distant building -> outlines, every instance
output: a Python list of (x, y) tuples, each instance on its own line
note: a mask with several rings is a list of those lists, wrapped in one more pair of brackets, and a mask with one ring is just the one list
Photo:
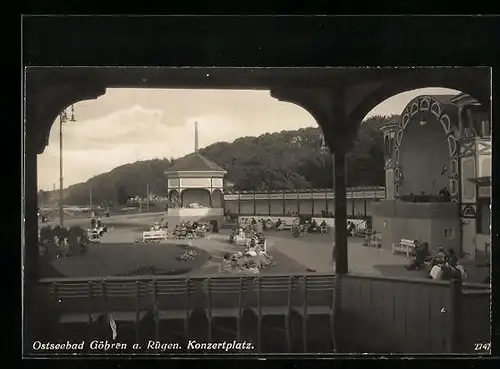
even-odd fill
[(169, 224), (174, 224), (184, 220), (199, 221), (214, 221), (220, 224), (224, 218), (224, 180), (227, 173), (224, 169), (201, 155), (198, 151), (198, 133), (196, 124), (195, 129), (195, 152), (180, 159), (165, 173), (167, 177), (167, 185), (168, 209), (167, 213)]

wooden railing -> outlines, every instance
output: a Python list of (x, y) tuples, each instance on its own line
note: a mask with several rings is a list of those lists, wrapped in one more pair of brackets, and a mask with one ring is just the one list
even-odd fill
[[(257, 317), (258, 331), (256, 346), (260, 348), (262, 329), (262, 318), (272, 311), (277, 311), (286, 318), (291, 312), (300, 316), (304, 324), (302, 332), (307, 332), (308, 316), (317, 313), (336, 318), (334, 328), (337, 343), (336, 350), (344, 352), (443, 353), (463, 353), (474, 352), (473, 344), (479, 340), (487, 341), (489, 334), (489, 313), (490, 287), (482, 284), (463, 284), (459, 281), (449, 282), (410, 278), (394, 278), (382, 276), (346, 275), (336, 277), (332, 274), (313, 273), (305, 274), (270, 275), (257, 277), (223, 276), (194, 277), (156, 276), (46, 279), (40, 280), (40, 288), (44, 288), (59, 305), (61, 324), (67, 315), (78, 316), (84, 322), (94, 321), (100, 316), (111, 313), (117, 321), (121, 319), (138, 324), (147, 312), (153, 311), (157, 317), (156, 324), (163, 319), (182, 319), (188, 335), (190, 314), (195, 310), (203, 312), (208, 321), (208, 338), (212, 331), (211, 322), (214, 317), (233, 317), (239, 322), (244, 311), (250, 311)], [(307, 347), (307, 338), (303, 339), (303, 352), (315, 349)], [(234, 337), (241, 337), (240, 323)], [(155, 326), (156, 339), (159, 339), (159, 326)]]
[(337, 329), (344, 334), (342, 341), (347, 347), (343, 350), (358, 352), (427, 353), (475, 353), (472, 343), (489, 338), (489, 304), (491, 292), (489, 285), (479, 284), (462, 284), (459, 280), (449, 281), (436, 281), (427, 279), (401, 278), (355, 275), (343, 275), (340, 285), (340, 317)]

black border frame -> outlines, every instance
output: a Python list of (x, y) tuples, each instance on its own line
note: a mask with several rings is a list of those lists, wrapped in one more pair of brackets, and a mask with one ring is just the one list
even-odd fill
[[(227, 16), (109, 17), (25, 16), (22, 20), (22, 66), (46, 65), (143, 66), (159, 65), (170, 66), (390, 66), (404, 65), (425, 66), (478, 66), (493, 66), (493, 119), (500, 114), (497, 89), (500, 83), (495, 67), (500, 65), (500, 18), (488, 16), (418, 16), (388, 16), (380, 17), (340, 16), (336, 17), (320, 16)], [(333, 365), (332, 361), (316, 360), (313, 355), (309, 360), (295, 358), (291, 361), (281, 358), (268, 360), (261, 364), (274, 367), (286, 365), (293, 366)], [(493, 319), (493, 352), (498, 353), (498, 339), (500, 332), (498, 320)], [(127, 365), (137, 367), (138, 362), (121, 360), (119, 364), (116, 360), (105, 360), (121, 368)], [(492, 235), (494, 245), (498, 240), (495, 211), (492, 215)], [(354, 365), (375, 364), (369, 357), (358, 356)], [(51, 360), (50, 365), (83, 365), (74, 360), (70, 364), (62, 359), (55, 361)], [(493, 306), (495, 311), (498, 288), (493, 282)], [(159, 364), (177, 367), (181, 365), (179, 360)], [(218, 367), (229, 365), (227, 360), (212, 361)], [(467, 360), (458, 360), (451, 365), (473, 365)], [(34, 360), (23, 364), (45, 363), (50, 364), (45, 360)], [(352, 357), (335, 359), (350, 364)], [(182, 364), (201, 365), (183, 359)], [(494, 260), (500, 255), (493, 250)], [(497, 281), (495, 270), (491, 280)], [(9, 251), (18, 258), (20, 253)], [(19, 317), (21, 309), (14, 309)], [(415, 362), (407, 361), (404, 365), (411, 365)]]

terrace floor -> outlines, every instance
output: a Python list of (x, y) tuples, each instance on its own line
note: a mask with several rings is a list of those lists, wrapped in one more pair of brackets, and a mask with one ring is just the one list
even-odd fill
[[(45, 262), (41, 264), (41, 277), (79, 277), (148, 274), (170, 274), (181, 275), (192, 274), (215, 275), (220, 273), (221, 259), (226, 252), (235, 252), (235, 247), (228, 243), (229, 236), (227, 231), (215, 234), (208, 234), (206, 238), (193, 240), (170, 240), (165, 244), (150, 244), (136, 243), (141, 237), (143, 231), (148, 229), (149, 225), (160, 219), (163, 213), (153, 214), (120, 215), (104, 219), (110, 230), (101, 240), (101, 245), (91, 245), (85, 255), (54, 259), (49, 263)], [(268, 248), (274, 259), (273, 265), (261, 273), (266, 274), (274, 273), (329, 272), (334, 270), (332, 258), (333, 234), (322, 235), (310, 234), (296, 238), (289, 232), (266, 231)], [(425, 277), (426, 271), (408, 271), (403, 266), (409, 262), (403, 255), (392, 255), (391, 250), (379, 249), (363, 246), (362, 238), (350, 237), (348, 251), (349, 271), (353, 273), (399, 277)], [(472, 263), (465, 263), (470, 282), (480, 282), (489, 274), (489, 268), (478, 268)], [(180, 255), (190, 249), (195, 250), (198, 254), (196, 258), (187, 261), (177, 260)], [(74, 218), (65, 221), (68, 226), (77, 224), (87, 228), (88, 219)]]

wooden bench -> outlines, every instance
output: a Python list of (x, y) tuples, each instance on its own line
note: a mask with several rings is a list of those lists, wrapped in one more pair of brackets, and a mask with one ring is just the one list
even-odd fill
[(154, 231), (151, 231), (143, 232), (143, 242), (156, 241), (163, 241), (167, 240), (168, 236), (166, 231), (162, 230), (158, 230)]
[(277, 229), (279, 231), (292, 230), (292, 229), (294, 225), (293, 223), (283, 222), (282, 222)]
[(393, 243), (392, 246), (392, 250), (393, 254), (400, 253), (404, 253), (407, 258), (409, 258), (415, 247), (415, 240), (407, 239), (401, 239), (399, 243)]

